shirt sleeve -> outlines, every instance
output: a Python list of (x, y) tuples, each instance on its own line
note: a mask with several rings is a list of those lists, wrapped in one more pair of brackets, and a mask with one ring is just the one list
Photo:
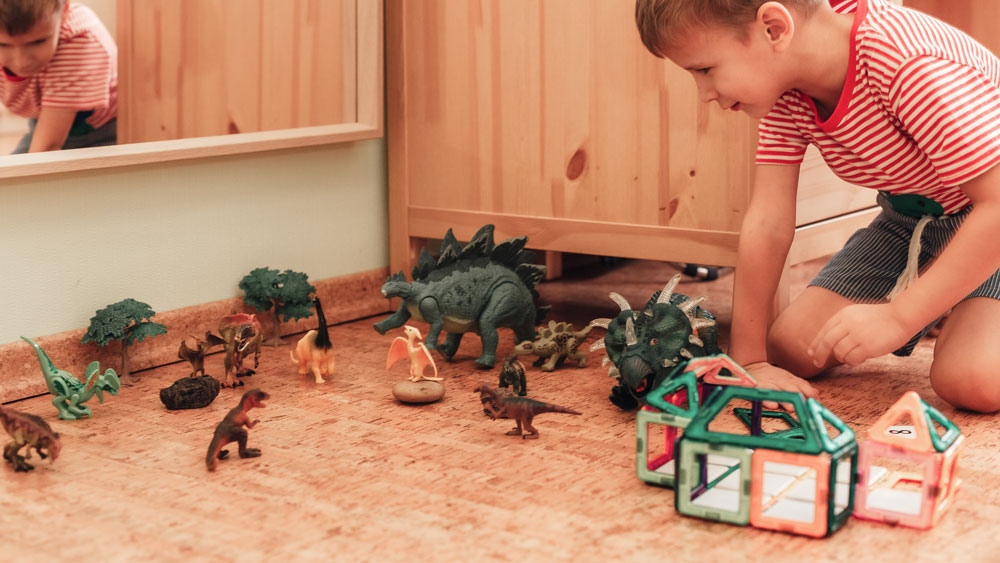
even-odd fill
[(760, 120), (758, 127), (758, 140), (756, 154), (756, 164), (766, 164), (795, 165), (802, 162), (809, 141), (803, 135), (795, 123), (795, 119), (788, 98), (791, 94), (787, 94), (781, 98), (767, 115)]
[(959, 186), (980, 175), (1000, 162), (1000, 94), (1000, 87), (980, 69), (952, 61), (930, 56), (920, 56), (909, 59), (901, 65), (889, 88), (889, 104), (907, 132), (926, 155), (944, 185)]
[(60, 43), (55, 54), (44, 72), (40, 82), (41, 92), (41, 106), (64, 109), (87, 110), (109, 105), (110, 99), (110, 87), (112, 79), (112, 59), (100, 43), (91, 34), (84, 34)]

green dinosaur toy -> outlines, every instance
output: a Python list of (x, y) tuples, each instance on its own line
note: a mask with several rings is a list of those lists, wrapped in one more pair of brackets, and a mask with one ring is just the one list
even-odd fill
[(37, 344), (27, 337), (20, 337), (34, 348), (49, 392), (56, 396), (51, 402), (59, 412), (58, 419), (73, 420), (84, 417), (89, 417), (92, 413), (91, 409), (83, 404), (96, 394), (100, 403), (103, 404), (103, 391), (117, 396), (121, 384), (115, 371), (109, 367), (103, 375), (99, 375), (99, 361), (91, 362), (86, 368), (84, 384), (69, 372), (56, 368), (47, 355)]
[[(538, 296), (533, 287), (544, 275), (545, 267), (529, 264), (534, 258), (534, 252), (524, 250), (527, 236), (515, 237), (494, 246), (494, 225), (484, 225), (467, 245), (461, 247), (449, 228), (442, 242), (440, 257), (435, 261), (424, 248), (413, 271), (413, 282), (407, 282), (402, 271), (390, 276), (380, 291), (388, 298), (399, 297), (403, 300), (395, 314), (373, 325), (380, 334), (401, 326), (411, 318), (431, 324), (424, 343), (429, 350), (440, 349), (446, 359), (452, 359), (465, 332), (473, 332), (481, 335), (482, 353), (475, 363), (484, 368), (493, 368), (498, 340), (497, 327), (513, 328), (518, 342), (534, 339), (535, 326), (548, 308), (535, 309), (534, 298)], [(447, 334), (444, 344), (437, 342), (443, 329)]]

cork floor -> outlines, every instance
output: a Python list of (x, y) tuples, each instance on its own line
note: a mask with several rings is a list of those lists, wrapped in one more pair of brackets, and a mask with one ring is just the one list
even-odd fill
[[(298, 374), (288, 358), (291, 345), (265, 350), (258, 373), (237, 390), (224, 389), (210, 407), (191, 411), (166, 411), (157, 392), (188, 372), (188, 365), (179, 363), (140, 372), (137, 384), (95, 406), (93, 418), (70, 422), (57, 420), (47, 397), (36, 397), (7, 405), (42, 416), (62, 435), (63, 451), (54, 464), (34, 458), (38, 469), (25, 475), (0, 466), (0, 520), (3, 560), (182, 561), (412, 561), (673, 560), (677, 561), (770, 560), (998, 561), (996, 523), (1000, 518), (1000, 469), (997, 464), (1000, 433), (994, 417), (957, 412), (933, 395), (926, 378), (933, 342), (924, 341), (912, 357), (871, 360), (853, 373), (839, 369), (815, 381), (825, 405), (862, 435), (904, 391), (913, 389), (960, 426), (967, 438), (959, 464), (963, 484), (954, 505), (935, 529), (924, 532), (852, 519), (832, 537), (820, 540), (679, 516), (674, 508), (674, 491), (644, 484), (635, 477), (635, 414), (621, 411), (606, 399), (612, 383), (601, 363), (603, 352), (592, 352), (587, 368), (567, 366), (548, 374), (527, 365), (529, 396), (580, 410), (583, 416), (544, 414), (535, 420), (541, 439), (530, 441), (504, 435), (513, 423), (486, 419), (473, 388), (481, 382), (496, 383), (497, 371), (478, 371), (471, 362), (479, 353), (478, 338), (466, 338), (454, 363), (438, 362), (448, 392), (441, 402), (420, 407), (395, 403), (390, 387), (405, 377), (405, 364), (385, 372), (386, 351), (399, 330), (382, 337), (370, 327), (377, 316), (331, 327), (337, 358), (336, 376), (321, 386)], [(542, 302), (554, 305), (550, 318), (583, 324), (618, 311), (606, 293), (614, 289), (638, 307), (676, 271), (668, 264), (631, 261), (610, 269), (595, 265), (568, 271), (562, 280), (541, 284)], [(250, 431), (249, 445), (263, 450), (259, 458), (223, 460), (215, 473), (205, 471), (204, 456), (214, 428), (245, 390), (257, 386), (272, 395), (266, 407), (252, 413), (261, 423)], [(714, 282), (685, 282), (678, 290), (691, 295), (709, 295), (708, 308), (717, 313), (725, 336), (729, 319), (730, 271)], [(799, 290), (818, 264), (795, 267), (793, 290)], [(221, 375), (221, 356), (207, 358), (208, 372)], [(499, 353), (512, 350), (512, 334), (504, 330)]]

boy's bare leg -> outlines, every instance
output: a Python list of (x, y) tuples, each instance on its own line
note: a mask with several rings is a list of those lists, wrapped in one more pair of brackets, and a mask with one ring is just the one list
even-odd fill
[(807, 349), (826, 322), (840, 310), (852, 304), (850, 300), (824, 288), (814, 286), (810, 286), (781, 313), (771, 326), (768, 335), (768, 358), (770, 362), (802, 378), (811, 378), (827, 368), (840, 364), (831, 354), (829, 363), (821, 368), (814, 365)]
[(955, 306), (936, 343), (930, 374), (931, 386), (940, 397), (955, 407), (986, 413), (1000, 410), (1000, 311), (1000, 301), (990, 298), (978, 297), (962, 302)]

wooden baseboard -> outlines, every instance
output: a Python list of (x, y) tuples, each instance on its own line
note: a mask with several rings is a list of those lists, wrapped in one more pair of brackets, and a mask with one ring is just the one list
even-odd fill
[[(181, 340), (192, 335), (203, 336), (206, 331), (216, 332), (220, 317), (235, 311), (252, 313), (256, 311), (243, 303), (240, 297), (158, 313), (153, 320), (168, 327), (168, 333), (134, 345), (129, 352), (130, 372), (136, 372), (180, 361), (176, 353)], [(322, 303), (327, 322), (332, 325), (391, 311), (390, 303), (379, 291), (388, 273), (387, 267), (313, 282)], [(47, 336), (28, 335), (44, 350), (56, 366), (81, 378), (87, 364), (96, 359), (100, 361), (102, 371), (108, 367), (120, 369), (120, 346), (115, 342), (104, 348), (79, 343), (87, 329), (83, 328)], [(21, 340), (0, 346), (0, 404), (48, 393), (36, 356), (31, 347)], [(282, 336), (303, 333), (317, 325), (314, 317), (281, 324)], [(266, 334), (270, 334), (272, 319), (269, 311), (260, 315)]]

